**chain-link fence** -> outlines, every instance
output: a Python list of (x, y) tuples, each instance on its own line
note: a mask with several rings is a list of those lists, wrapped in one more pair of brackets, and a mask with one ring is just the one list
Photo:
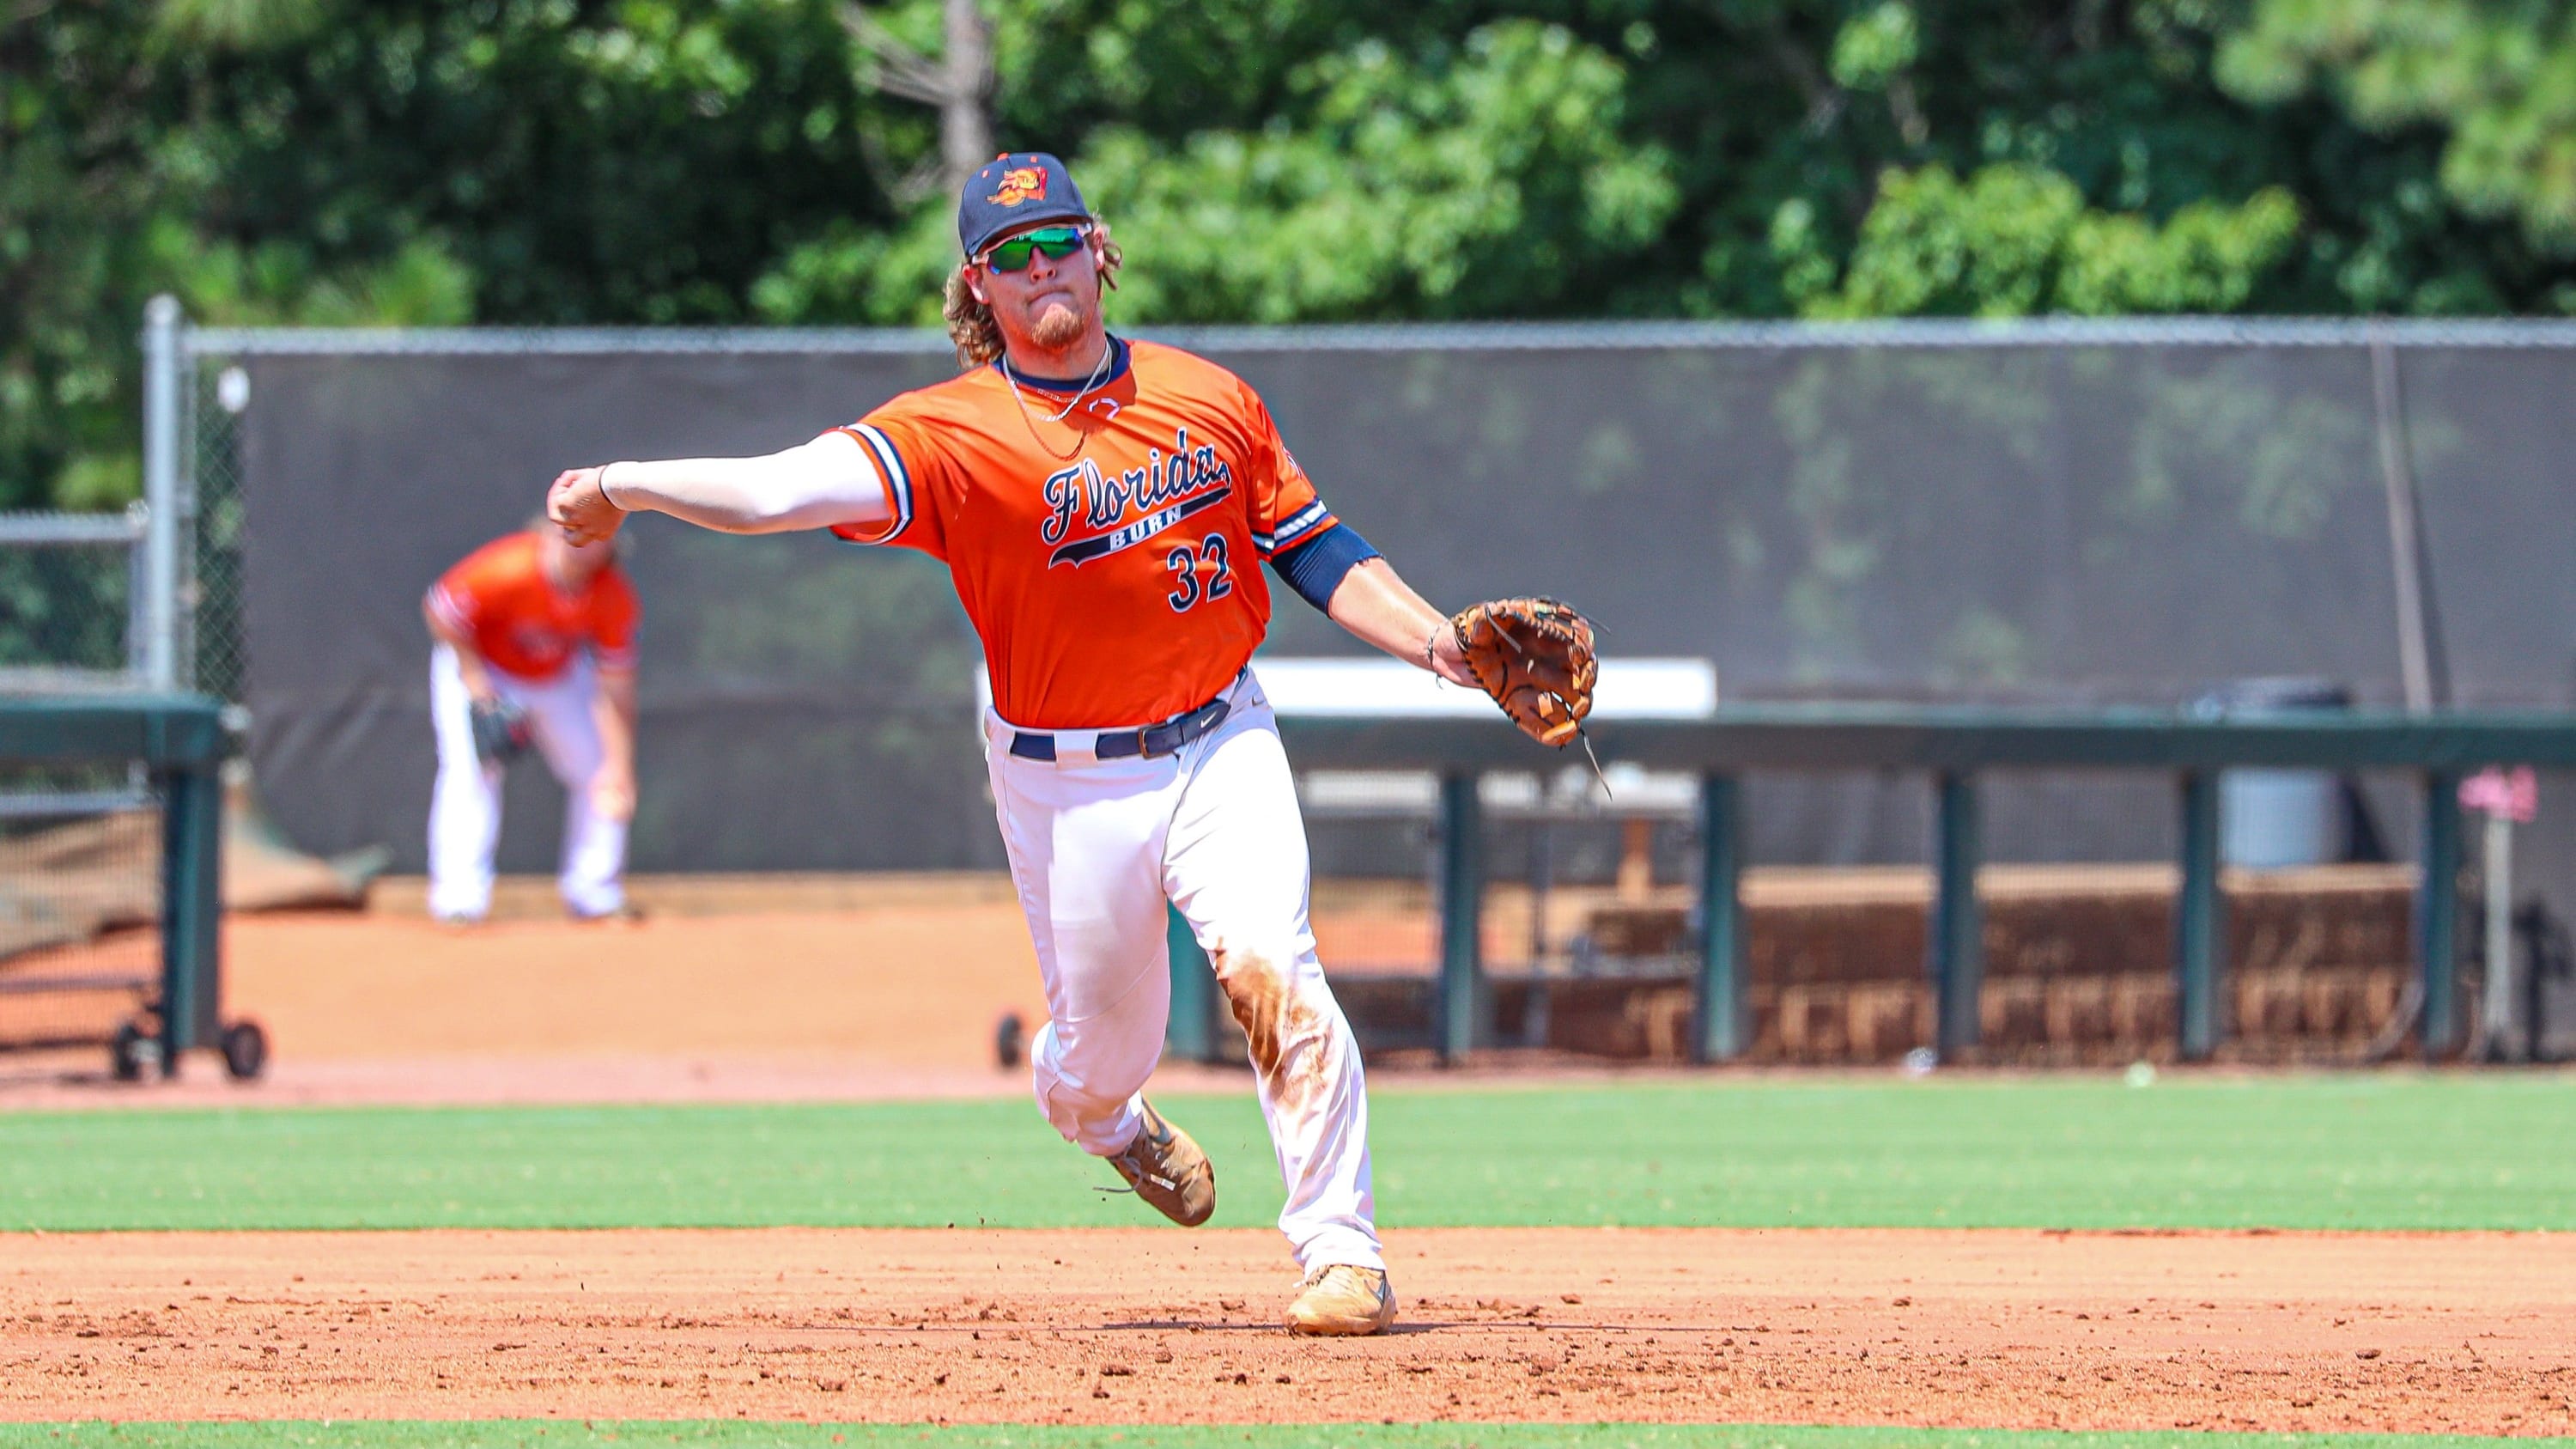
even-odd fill
[[(2572, 678), (2564, 590), (2531, 565), (2570, 532), (2551, 510), (2562, 411), (2538, 405), (2576, 374), (2576, 327), (2558, 323), (2137, 320), (1997, 323), (1473, 325), (1145, 331), (1214, 356), (1258, 385), (1332, 503), (1445, 595), (1541, 557), (1624, 644), (1714, 657), (1731, 693), (2170, 701), (2211, 681), (2257, 674), (2327, 674), (2375, 701), (2415, 688), (2407, 599), (2429, 594), (2439, 702), (2559, 702)], [(525, 517), (544, 478), (568, 459), (666, 447), (708, 451), (782, 445), (949, 371), (937, 333), (850, 331), (181, 329), (171, 343), (174, 506), (186, 535), (174, 561), (178, 679), (245, 704), (253, 691), (251, 590), (252, 512), (306, 529), (327, 478), (335, 528), (394, 527), (418, 558), (367, 540), (354, 574), (399, 562), (406, 596), (466, 546)], [(1343, 641), (1292, 607), (1272, 627), (1280, 653), (1329, 654)], [(2400, 558), (2382, 485), (2419, 496), (2415, 557)], [(837, 564), (827, 571), (911, 598), (945, 586)], [(744, 571), (695, 567), (695, 548), (644, 528), (637, 542), (719, 582)], [(799, 587), (809, 565), (764, 557), (754, 571)], [(359, 539), (297, 536), (279, 548), (350, 549)], [(741, 640), (783, 661), (797, 649)]]
[(146, 628), (141, 616), (145, 514), (140, 505), (116, 514), (0, 513), (0, 692), (46, 692), (119, 687), (135, 681), (141, 672)]
[(244, 615), (246, 580), (243, 557), (247, 517), (239, 422), (250, 396), (250, 376), (241, 368), (216, 360), (191, 366), (184, 394), (188, 408), (181, 459), (183, 496), (188, 500), (189, 527), (178, 557), (186, 574), (177, 592), (184, 622), (177, 642), (178, 667), (185, 686), (235, 704), (244, 698), (249, 666), (249, 642)]
[(177, 460), (195, 433), (186, 403), (190, 365), (182, 343), (184, 320), (174, 298), (154, 299), (143, 332), (145, 414), (143, 432), (143, 497), (119, 512), (41, 512), (0, 514), (0, 696), (185, 689), (187, 640), (195, 625), (182, 601), (194, 573), (186, 555), (194, 525), (194, 505)]

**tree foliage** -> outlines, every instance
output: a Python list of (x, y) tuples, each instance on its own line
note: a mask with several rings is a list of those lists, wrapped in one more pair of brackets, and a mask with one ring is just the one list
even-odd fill
[[(1587, 316), (1851, 316), (2154, 312), (2576, 312), (2576, 0), (1558, 0), (989, 0), (999, 143), (1064, 153), (1131, 256), (1116, 315), (1130, 322)], [(0, 505), (112, 506), (134, 489), (134, 329), (150, 292), (175, 290), (197, 317), (228, 322), (925, 323), (954, 247), (947, 198), (920, 185), (939, 163), (939, 117), (894, 93), (836, 0), (0, 0)], [(928, 57), (942, 50), (941, 0), (869, 4), (877, 31)]]
[(135, 491), (136, 334), (145, 297), (172, 290), (198, 319), (222, 322), (721, 322), (747, 319), (751, 286), (796, 239), (835, 219), (897, 220), (867, 154), (872, 100), (854, 80), (848, 36), (826, 0), (713, 5), (557, 0), (1, 0), (0, 83), (0, 506), (115, 504)]
[(2218, 77), (2230, 92), (2249, 101), (2276, 103), (2323, 91), (2364, 127), (2383, 136), (2429, 125), (2443, 134), (2439, 176), (2448, 195), (2472, 215), (2513, 218), (2540, 244), (2556, 250), (2576, 246), (2576, 9), (2561, 0), (2261, 0), (2228, 36), (2219, 56)]
[(1930, 315), (2018, 316), (2039, 313), (2090, 315), (2236, 311), (2294, 244), (2300, 219), (2296, 201), (2281, 187), (2267, 188), (2237, 206), (2206, 200), (2186, 204), (2161, 224), (2135, 214), (2091, 210), (2073, 181), (2046, 168), (2008, 162), (1985, 167), (1964, 181), (1937, 164), (1912, 172), (1889, 170), (1832, 287), (1838, 264), (1818, 244), (1812, 206), (1800, 198), (1785, 202), (1774, 220), (1773, 247), (1782, 264), (1783, 283), (1806, 316), (1825, 318)]

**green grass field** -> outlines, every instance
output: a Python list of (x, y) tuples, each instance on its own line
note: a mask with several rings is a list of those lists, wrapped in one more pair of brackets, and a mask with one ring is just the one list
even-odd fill
[[(2168, 1078), (2147, 1089), (2076, 1077), (1379, 1092), (1373, 1100), (1379, 1203), (1388, 1226), (1537, 1225), (2203, 1227), (2576, 1229), (2576, 1076), (2375, 1075), (2263, 1079)], [(1132, 1204), (1089, 1190), (1110, 1175), (1057, 1140), (1024, 1101), (916, 1104), (464, 1109), (245, 1109), (24, 1114), (0, 1117), (0, 1228), (12, 1230), (853, 1225), (1050, 1227), (1133, 1224)], [(1223, 1224), (1265, 1225), (1280, 1204), (1275, 1164), (1248, 1094), (1163, 1103), (1217, 1157)]]
[(0, 1449), (253, 1449), (591, 1449), (595, 1446), (677, 1444), (694, 1449), (1132, 1449), (2446, 1449), (2450, 1446), (2566, 1446), (2576, 1440), (2532, 1438), (2505, 1440), (2455, 1436), (2015, 1432), (1823, 1427), (1476, 1424), (1063, 1428), (1043, 1426), (964, 1426), (687, 1422), (279, 1423), (0, 1426)]

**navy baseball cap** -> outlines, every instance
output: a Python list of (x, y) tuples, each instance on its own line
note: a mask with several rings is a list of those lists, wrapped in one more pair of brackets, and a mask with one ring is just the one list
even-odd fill
[(1047, 153), (1003, 153), (968, 179), (959, 199), (958, 232), (965, 257), (975, 258), (996, 236), (1039, 222), (1089, 220), (1089, 212), (1062, 161)]

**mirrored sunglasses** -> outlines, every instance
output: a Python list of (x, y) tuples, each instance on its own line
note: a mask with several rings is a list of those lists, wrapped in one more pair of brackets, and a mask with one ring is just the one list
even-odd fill
[(1025, 269), (1030, 263), (1033, 252), (1043, 252), (1050, 260), (1061, 260), (1083, 247), (1087, 229), (1078, 225), (1035, 229), (994, 245), (984, 254), (984, 264), (995, 271), (1014, 272)]

